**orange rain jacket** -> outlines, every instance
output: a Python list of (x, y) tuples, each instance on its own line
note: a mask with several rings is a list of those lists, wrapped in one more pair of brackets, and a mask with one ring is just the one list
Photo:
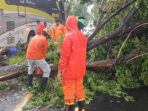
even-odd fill
[(37, 34), (40, 35), (41, 35), (43, 30), (45, 27), (45, 25), (44, 24), (40, 22), (38, 25)]
[(86, 71), (86, 55), (87, 43), (87, 39), (78, 29), (77, 20), (74, 15), (70, 17), (69, 16), (66, 22), (66, 26), (68, 33), (65, 37), (63, 43), (61, 54), (59, 65), (59, 69), (61, 69), (63, 70), (62, 77), (63, 75), (63, 79), (67, 79), (69, 80), (82, 78), (85, 75)]
[[(58, 27), (55, 22), (53, 25), (52, 31), (52, 35), (53, 39), (56, 39), (56, 42), (59, 42), (61, 36), (64, 38), (66, 31), (66, 30), (64, 26), (64, 24), (63, 26), (60, 22)], [(58, 43), (57, 49), (60, 50), (61, 48), (60, 43)]]
[(42, 35), (35, 35), (37, 36), (33, 37), (29, 43), (27, 50), (26, 57), (26, 58), (30, 59), (34, 59), (38, 60), (45, 59), (48, 47), (48, 40)]

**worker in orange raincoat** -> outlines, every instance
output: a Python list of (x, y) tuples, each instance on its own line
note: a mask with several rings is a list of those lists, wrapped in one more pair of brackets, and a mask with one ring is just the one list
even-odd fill
[(64, 26), (65, 25), (62, 25), (60, 20), (58, 19), (55, 20), (57, 21), (53, 24), (52, 31), (52, 38), (55, 39), (56, 43), (57, 41), (57, 50), (60, 51), (62, 47), (62, 42), (66, 32), (66, 30)]
[(45, 28), (45, 24), (44, 24), (39, 21), (37, 21), (37, 26), (38, 24), (37, 30), (37, 34), (40, 35), (41, 35), (44, 28)]
[(58, 68), (57, 80), (60, 81), (60, 80), (62, 76), (62, 87), (64, 95), (65, 107), (65, 111), (74, 111), (74, 107), (75, 95), (78, 103), (79, 111), (84, 111), (84, 107), (85, 93), (83, 87), (83, 78), (86, 72), (86, 59), (87, 39), (84, 34), (81, 33), (78, 28), (78, 22), (75, 16), (69, 16), (66, 21), (66, 25), (67, 33), (64, 39), (62, 48), (60, 60)]
[(35, 69), (35, 65), (37, 65), (43, 72), (42, 79), (40, 87), (40, 91), (43, 92), (44, 92), (44, 90), (46, 86), (48, 79), (48, 78), (50, 75), (51, 70), (49, 66), (45, 60), (46, 55), (48, 47), (48, 40), (47, 40), (50, 36), (50, 30), (48, 29), (44, 29), (42, 35), (37, 35), (30, 40), (32, 41), (30, 41), (27, 49), (26, 56), (28, 63), (28, 86), (32, 86), (32, 81), (33, 73)]

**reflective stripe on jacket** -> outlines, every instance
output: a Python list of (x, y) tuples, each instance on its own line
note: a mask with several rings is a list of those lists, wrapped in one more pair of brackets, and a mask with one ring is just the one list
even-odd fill
[(44, 59), (46, 56), (47, 51), (48, 47), (48, 40), (46, 39), (47, 38), (42, 35), (35, 35), (37, 36), (33, 37), (29, 43), (27, 50), (26, 57), (26, 58), (33, 59), (38, 59), (36, 60)]
[(66, 26), (68, 33), (65, 37), (63, 43), (61, 54), (59, 65), (59, 69), (62, 69), (63, 71), (63, 79), (78, 79), (84, 76), (86, 72), (86, 53), (87, 43), (87, 39), (78, 29), (77, 21), (75, 17), (76, 16), (70, 16), (67, 18), (66, 25)]

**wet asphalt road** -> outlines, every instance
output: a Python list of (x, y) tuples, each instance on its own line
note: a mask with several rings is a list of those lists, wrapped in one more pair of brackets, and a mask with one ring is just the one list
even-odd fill
[[(106, 94), (98, 93), (98, 94), (92, 102), (88, 105), (86, 105), (86, 111), (148, 111), (148, 87), (143, 87), (145, 88), (135, 89), (129, 90), (127, 91), (129, 95), (134, 96), (135, 100), (135, 102), (127, 102), (123, 99), (120, 99), (112, 97)], [(28, 91), (24, 91), (18, 90), (16, 91), (12, 90), (10, 91), (0, 91), (0, 111), (13, 111), (13, 110), (17, 105), (26, 95)], [(43, 108), (37, 108), (27, 111), (65, 111), (62, 109), (49, 109), (45, 107), (41, 107)]]
[(21, 90), (16, 91), (12, 90), (13, 91), (0, 91), (0, 111), (13, 111), (13, 110), (22, 99), (26, 96), (27, 92), (28, 91), (19, 91)]
[(135, 98), (135, 102), (127, 102), (123, 99), (114, 98), (109, 96), (109, 95), (102, 94), (98, 94), (94, 100), (87, 106), (87, 111), (148, 111), (148, 87), (142, 87), (144, 88), (133, 89), (127, 90), (128, 94), (134, 97)]

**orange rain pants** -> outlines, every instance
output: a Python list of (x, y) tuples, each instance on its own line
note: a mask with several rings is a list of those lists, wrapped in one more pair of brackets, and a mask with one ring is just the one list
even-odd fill
[(85, 99), (85, 92), (83, 88), (83, 77), (77, 80), (62, 80), (62, 87), (64, 95), (64, 98), (65, 104), (71, 105), (69, 104), (74, 104), (75, 98), (76, 95), (77, 101), (81, 101)]

